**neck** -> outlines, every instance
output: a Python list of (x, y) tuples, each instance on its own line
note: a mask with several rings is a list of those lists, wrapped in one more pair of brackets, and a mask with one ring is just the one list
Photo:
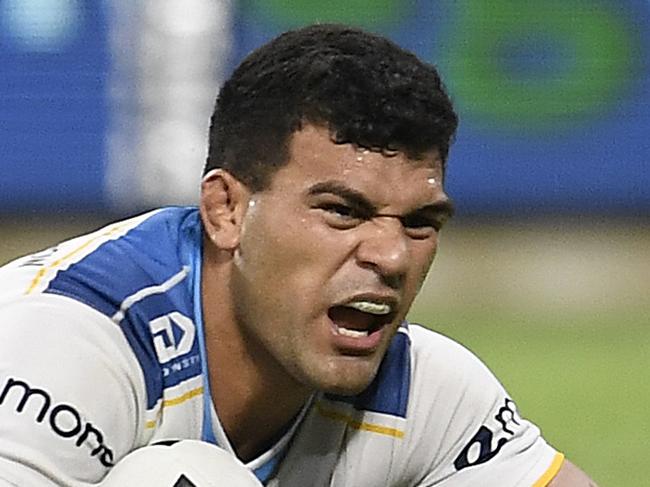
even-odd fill
[(221, 255), (207, 243), (204, 254), (202, 276), (202, 301), (209, 376), (213, 401), (221, 423), (238, 457), (243, 461), (250, 461), (272, 446), (288, 428), (312, 392), (297, 382), (261, 347), (238, 325), (229, 286), (227, 256)]

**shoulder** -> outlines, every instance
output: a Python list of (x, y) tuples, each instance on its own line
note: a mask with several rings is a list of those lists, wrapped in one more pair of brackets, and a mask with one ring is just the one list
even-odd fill
[[(0, 458), (29, 458), (32, 465), (56, 465), (58, 470), (51, 476), (60, 479), (98, 479), (114, 461), (155, 433), (162, 405), (163, 392), (176, 403), (187, 395), (186, 389), (199, 380), (200, 368), (192, 305), (192, 289), (188, 257), (195, 248), (200, 231), (195, 209), (173, 209), (153, 212), (62, 243), (40, 253), (20, 259), (0, 268), (0, 422), (8, 425), (0, 449)], [(166, 421), (180, 431), (188, 423), (181, 417), (187, 409), (176, 408), (179, 421)], [(16, 469), (26, 468), (18, 462)]]
[[(90, 310), (94, 310), (110, 321), (115, 329), (121, 329), (137, 353), (151, 333), (149, 322), (158, 317), (174, 313), (191, 316), (192, 306), (191, 286), (188, 285), (192, 252), (199, 237), (195, 235), (183, 235), (192, 231), (200, 234), (200, 224), (187, 220), (198, 219), (197, 210), (190, 208), (169, 208), (154, 211), (109, 225), (94, 232), (62, 242), (48, 249), (13, 261), (0, 269), (0, 309), (7, 308), (21, 322), (36, 318), (45, 306), (53, 316), (67, 315), (69, 323), (101, 321)], [(102, 328), (87, 325), (80, 328), (83, 332), (92, 334)], [(44, 314), (40, 318), (41, 322), (48, 316)], [(70, 299), (51, 299), (56, 296)]]
[[(409, 404), (409, 412), (410, 424), (421, 431), (428, 431), (444, 444), (457, 434), (461, 434), (468, 428), (480, 424), (510, 401), (504, 387), (487, 366), (472, 352), (461, 344), (445, 336), (418, 325), (411, 325), (409, 329), (411, 338), (411, 382)], [(441, 429), (446, 432), (446, 436), (440, 436)]]
[(13, 281), (0, 290), (0, 307), (11, 307), (15, 322), (38, 320), (38, 307), (44, 303), (57, 309), (51, 312), (56, 316), (67, 316), (68, 325), (61, 319), (62, 326), (76, 325), (86, 336), (100, 333), (108, 326), (110, 333), (119, 335), (129, 356), (135, 357), (146, 384), (147, 410), (153, 411), (163, 395), (163, 389), (173, 387), (200, 372), (194, 308), (195, 277), (192, 271), (199, 268), (195, 261), (200, 247), (201, 227), (197, 208), (172, 207), (152, 211), (130, 219), (114, 223), (96, 231), (61, 243), (45, 251), (22, 258), (0, 269), (0, 282)]
[(411, 378), (408, 413), (409, 427), (419, 433), (410, 436), (415, 440), (421, 437), (427, 437), (429, 442), (433, 440), (442, 446), (452, 440), (454, 436), (462, 434), (469, 428), (476, 427), (508, 401), (507, 393), (499, 381), (487, 366), (472, 352), (461, 344), (443, 335), (418, 325), (409, 325), (409, 332), (411, 343)]
[(5, 426), (0, 451), (0, 458), (4, 463), (2, 473), (14, 472), (23, 482), (33, 465), (59, 479), (100, 478), (113, 462), (128, 450), (137, 437), (139, 412), (145, 404), (144, 384), (136, 361), (120, 330), (106, 317), (91, 308), (69, 298), (53, 295), (37, 295), (6, 302), (0, 309), (0, 420)]
[(455, 340), (417, 324), (410, 324), (409, 333), (411, 345), (412, 373), (412, 378), (419, 387), (428, 387), (445, 388), (447, 393), (456, 390), (460, 391), (470, 386), (491, 386), (499, 384), (493, 374), (481, 359), (465, 346)]
[(0, 354), (3, 358), (0, 368), (0, 380), (12, 377), (18, 379), (43, 378), (54, 387), (69, 390), (79, 388), (80, 393), (88, 393), (87, 384), (96, 379), (106, 379), (105, 375), (110, 375), (115, 379), (122, 376), (128, 381), (141, 382), (136, 359), (123, 333), (109, 318), (80, 302), (63, 296), (45, 294), (25, 297), (6, 302), (0, 308)]
[[(19, 296), (51, 292), (66, 293), (67, 287), (73, 282), (82, 280), (86, 288), (93, 288), (103, 282), (126, 285), (139, 275), (161, 273), (161, 267), (176, 259), (180, 229), (184, 221), (195, 214), (197, 210), (172, 208), (152, 211), (129, 219), (110, 224), (93, 232), (64, 241), (43, 250), (15, 260), (0, 268), (0, 303)], [(112, 287), (107, 285), (104, 291), (111, 292)]]
[(446, 337), (417, 325), (410, 327), (413, 365), (407, 434), (406, 454), (412, 464), (419, 464), (426, 473), (426, 483), (451, 476), (458, 481), (458, 485), (517, 485), (517, 479), (534, 479), (539, 477), (553, 460), (556, 454), (541, 437), (539, 429), (533, 424), (521, 417), (515, 403), (497, 378), (478, 357), (464, 346)]

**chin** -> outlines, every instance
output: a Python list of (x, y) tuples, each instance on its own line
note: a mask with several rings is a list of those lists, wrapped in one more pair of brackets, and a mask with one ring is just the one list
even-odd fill
[(330, 387), (322, 388), (322, 392), (339, 396), (353, 396), (357, 395), (361, 393), (370, 385), (371, 381), (369, 381), (360, 386), (356, 384), (353, 385), (349, 384), (340, 384), (334, 385)]
[(349, 370), (356, 368), (348, 366), (334, 372), (327, 377), (322, 377), (317, 382), (316, 388), (321, 391), (326, 393), (344, 396), (351, 396), (356, 395), (362, 392), (371, 384), (375, 377), (377, 372), (378, 366), (374, 366), (369, 370)]

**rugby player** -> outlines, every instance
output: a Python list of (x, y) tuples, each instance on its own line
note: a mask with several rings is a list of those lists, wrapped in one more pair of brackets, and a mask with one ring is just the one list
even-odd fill
[(538, 428), (520, 416), (514, 402), (483, 363), (458, 343), (404, 319), (435, 257), (439, 233), (454, 209), (444, 189), (445, 165), (458, 120), (436, 70), (384, 38), (342, 26), (315, 25), (283, 34), (247, 57), (221, 89), (211, 123), (209, 153), (198, 207), (160, 208), (11, 262), (0, 271), (0, 486), (152, 486), (263, 485), (295, 486), (586, 487), (594, 483), (543, 439)]

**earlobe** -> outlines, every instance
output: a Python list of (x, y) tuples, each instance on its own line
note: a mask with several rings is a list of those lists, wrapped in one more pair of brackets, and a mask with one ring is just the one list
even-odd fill
[(227, 171), (220, 169), (214, 169), (204, 176), (201, 186), (200, 211), (206, 235), (219, 249), (233, 251), (239, 244), (240, 232), (250, 193), (244, 184)]

